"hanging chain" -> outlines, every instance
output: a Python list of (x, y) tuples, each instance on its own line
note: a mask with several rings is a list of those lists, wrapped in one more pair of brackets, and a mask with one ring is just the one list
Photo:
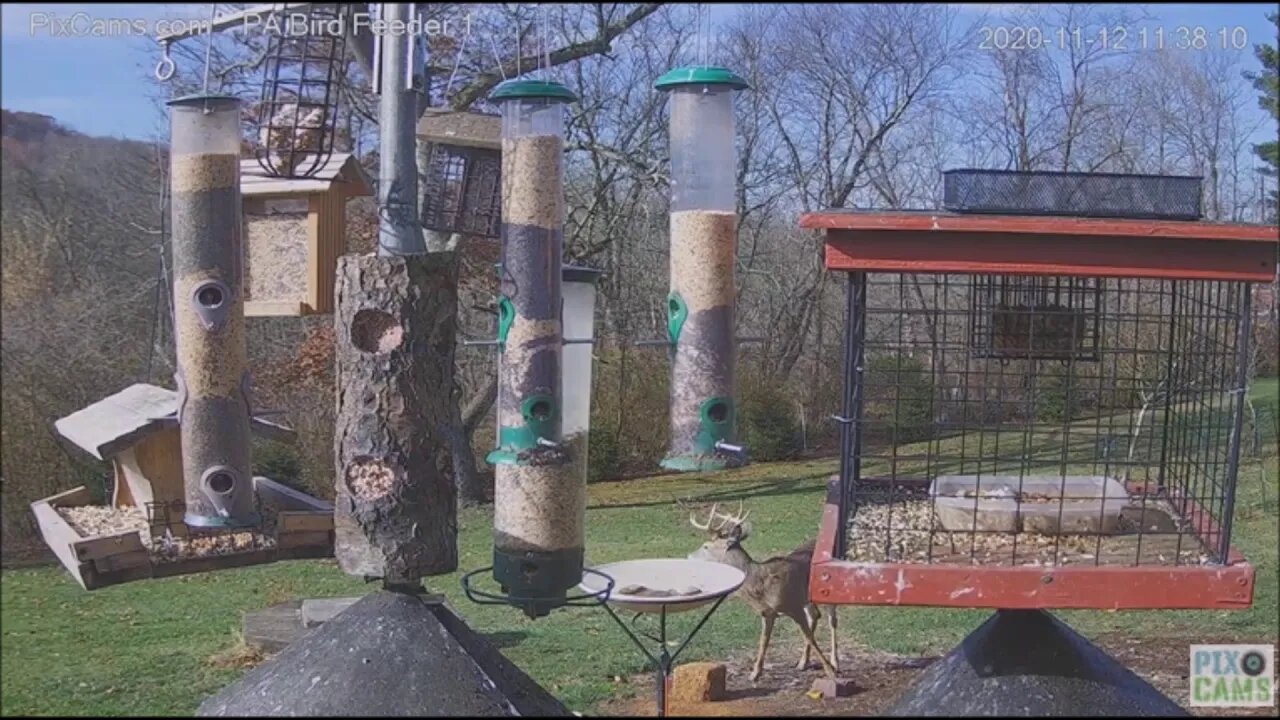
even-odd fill
[[(471, 23), (469, 18), (468, 20), (466, 30), (455, 57), (455, 63), (446, 85), (442, 99), (444, 104), (448, 104), (450, 91), (459, 69), (471, 32)], [(501, 63), (499, 59), (499, 66), (501, 69)]]
[(213, 25), (217, 17), (217, 4), (212, 4), (210, 20), (207, 35), (207, 42), (204, 65), (203, 78), (203, 93), (207, 95), (209, 90), (209, 81), (211, 66), (211, 59), (213, 43)]

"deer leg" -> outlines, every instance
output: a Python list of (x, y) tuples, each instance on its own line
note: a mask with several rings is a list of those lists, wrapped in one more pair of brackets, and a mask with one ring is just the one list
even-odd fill
[[(806, 605), (804, 609), (805, 618), (812, 632), (815, 629), (820, 616), (820, 611), (816, 606), (810, 605)], [(810, 646), (805, 642), (803, 649), (801, 658), (796, 667), (797, 671), (806, 669), (809, 663), (810, 653)]]
[(806, 643), (817, 656), (822, 665), (824, 671), (828, 677), (833, 681), (837, 680), (835, 669), (817, 645), (812, 629), (799, 617), (792, 617), (800, 626), (805, 639)]
[(828, 606), (829, 615), (828, 619), (830, 631), (830, 660), (837, 675), (840, 667), (839, 659), (837, 636), (837, 615), (836, 606)]
[(773, 628), (775, 618), (772, 614), (762, 615), (762, 632), (760, 638), (757, 656), (754, 665), (750, 678), (753, 683), (757, 680), (762, 671), (766, 652)]

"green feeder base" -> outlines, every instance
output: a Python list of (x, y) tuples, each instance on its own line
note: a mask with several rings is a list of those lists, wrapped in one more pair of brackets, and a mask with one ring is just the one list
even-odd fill
[(494, 547), (493, 577), (509, 597), (511, 604), (518, 606), (531, 618), (545, 616), (552, 610), (565, 604), (568, 591), (578, 585), (582, 580), (584, 552), (582, 548), (543, 552), (510, 550)]
[(668, 470), (683, 472), (717, 471), (742, 466), (742, 462), (732, 458), (715, 455), (669, 455), (660, 462), (661, 467)]

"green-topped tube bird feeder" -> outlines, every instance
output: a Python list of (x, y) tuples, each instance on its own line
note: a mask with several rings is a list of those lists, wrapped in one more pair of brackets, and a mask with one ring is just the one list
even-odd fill
[(498, 445), (486, 458), (495, 467), (494, 578), (511, 603), (536, 618), (565, 603), (566, 593), (581, 581), (583, 564), (585, 485), (573, 470), (572, 449), (564, 443), (561, 372), (563, 342), (561, 272), (564, 213), (563, 169), (565, 105), (577, 99), (571, 91), (558, 83), (540, 80), (514, 80), (501, 83), (490, 96), (502, 109), (502, 198), (499, 353), (497, 413)]
[(656, 80), (655, 88), (670, 93), (671, 214), (670, 219), (670, 292), (667, 299), (668, 339), (671, 348), (670, 447), (660, 466), (675, 471), (709, 471), (744, 465), (746, 456), (736, 437), (735, 370), (735, 265), (737, 228), (734, 93), (749, 87), (745, 80), (726, 68), (700, 66), (673, 69)]

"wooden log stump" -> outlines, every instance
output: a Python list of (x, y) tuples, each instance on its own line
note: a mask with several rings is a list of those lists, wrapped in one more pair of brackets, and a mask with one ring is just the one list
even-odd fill
[(426, 255), (389, 257), (347, 255), (338, 260), (336, 295), (336, 350), (337, 412), (335, 442), (335, 555), (345, 573), (366, 578), (381, 578), (386, 586), (416, 585), (423, 576), (449, 573), (457, 568), (456, 502), (447, 432), (448, 402), (452, 388), (457, 308), (457, 262), (453, 252)]

